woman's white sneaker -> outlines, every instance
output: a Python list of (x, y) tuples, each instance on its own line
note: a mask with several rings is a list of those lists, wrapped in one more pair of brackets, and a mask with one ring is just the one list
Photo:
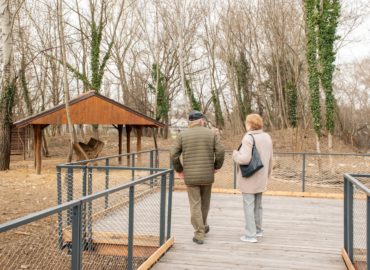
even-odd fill
[(244, 242), (257, 243), (258, 241), (255, 237), (251, 237), (243, 236), (239, 239)]

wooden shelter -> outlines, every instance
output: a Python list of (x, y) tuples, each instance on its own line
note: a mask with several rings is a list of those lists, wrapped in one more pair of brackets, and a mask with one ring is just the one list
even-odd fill
[[(89, 124), (112, 125), (118, 129), (118, 154), (122, 154), (122, 137), (123, 125), (125, 125), (127, 140), (127, 153), (130, 153), (130, 133), (134, 127), (137, 131), (137, 151), (141, 151), (141, 143), (142, 127), (160, 128), (166, 126), (165, 125), (116, 101), (99, 94), (93, 91), (89, 91), (69, 101), (71, 120), (73, 124)], [(65, 104), (62, 104), (55, 107), (24, 119), (18, 121), (14, 124), (17, 129), (31, 125), (34, 132), (34, 153), (36, 170), (39, 175), (41, 172), (41, 154), (42, 130), (49, 125), (58, 125), (67, 124)]]

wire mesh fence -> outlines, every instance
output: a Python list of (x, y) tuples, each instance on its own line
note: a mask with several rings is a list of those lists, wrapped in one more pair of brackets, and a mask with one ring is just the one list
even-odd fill
[(61, 250), (58, 241), (57, 215), (53, 213), (53, 215), (39, 219), (34, 222), (15, 228), (9, 231), (0, 233), (0, 269), (6, 270), (15, 269), (71, 269), (71, 260), (69, 251), (66, 249)]
[(353, 253), (354, 261), (358, 270), (366, 270), (366, 250), (367, 244), (366, 215), (366, 209), (367, 203), (366, 196), (363, 191), (354, 186), (353, 191), (353, 249)]
[(353, 175), (345, 174), (344, 181), (344, 199), (345, 197), (344, 206), (344, 248), (355, 269), (366, 270), (370, 268), (368, 264), (368, 259), (370, 255), (368, 250), (368, 246), (370, 243), (370, 237), (369, 233), (370, 227), (370, 188), (369, 190), (370, 182), (370, 174), (366, 175)]
[[(101, 185), (102, 190), (93, 192), (89, 187), (93, 186), (95, 171), (101, 168), (97, 166), (86, 166), (82, 169), (88, 173), (81, 172), (81, 178), (86, 178), (86, 188), (77, 191), (71, 187), (75, 181), (81, 184), (84, 180), (77, 181), (78, 174), (72, 173), (70, 167), (64, 165), (58, 168), (58, 183), (62, 188), (62, 176), (67, 170), (67, 190), (65, 198), (59, 192), (59, 206), (16, 220), (11, 221), (0, 225), (0, 269), (125, 269), (136, 269), (162, 245), (170, 236), (171, 212), (167, 210), (172, 208), (173, 170), (158, 169), (158, 173), (145, 177), (126, 180), (121, 176), (121, 183), (107, 189)], [(117, 167), (108, 167), (104, 169), (118, 170)], [(84, 189), (87, 196), (78, 197), (80, 193), (84, 194)]]
[[(305, 153), (274, 153), (273, 160), (273, 166), (272, 175), (268, 183), (268, 191), (298, 192), (329, 193), (343, 193), (343, 174), (348, 172), (357, 173), (364, 173), (370, 171), (370, 155), (362, 154), (327, 154)], [(233, 161), (231, 151), (226, 151), (224, 164), (220, 170), (215, 175), (215, 181), (212, 187), (222, 189), (236, 189), (238, 185), (236, 178), (236, 166)], [(176, 186), (184, 186), (183, 180), (176, 178)]]

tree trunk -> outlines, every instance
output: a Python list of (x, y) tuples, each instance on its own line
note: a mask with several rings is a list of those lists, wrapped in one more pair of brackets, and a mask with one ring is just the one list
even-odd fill
[(63, 8), (62, 6), (63, 0), (59, 0), (58, 2), (58, 6), (57, 10), (58, 14), (58, 26), (59, 38), (61, 49), (62, 60), (63, 66), (63, 85), (65, 100), (66, 115), (69, 129), (70, 133), (70, 150), (67, 159), (68, 162), (71, 162), (73, 153), (73, 145), (77, 140), (77, 138), (75, 130), (70, 116), (69, 105), (69, 91), (67, 73), (66, 49), (65, 44), (64, 29), (63, 12)]
[(2, 52), (3, 60), (2, 58), (3, 69), (0, 93), (0, 170), (6, 170), (10, 169), (11, 137), (12, 115), (15, 91), (16, 90), (15, 81), (12, 70), (12, 45), (13, 47), (12, 40), (11, 17), (9, 6), (9, 1), (5, 0), (0, 0), (0, 25), (2, 33), (1, 36), (2, 46)]

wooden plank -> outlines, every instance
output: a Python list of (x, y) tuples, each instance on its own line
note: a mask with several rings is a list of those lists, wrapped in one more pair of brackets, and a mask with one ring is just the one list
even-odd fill
[(255, 244), (242, 242), (239, 238), (243, 235), (245, 223), (241, 195), (216, 193), (212, 195), (211, 204), (208, 220), (210, 231), (206, 236), (204, 245), (197, 245), (192, 242), (193, 230), (190, 220), (190, 213), (186, 192), (175, 192), (173, 196), (172, 227), (173, 234), (176, 238), (176, 244), (153, 266), (152, 270), (175, 269), (190, 269), (194, 270), (213, 269), (219, 270), (224, 269), (292, 269), (308, 270), (313, 269), (342, 270), (347, 269), (341, 255), (341, 248), (343, 244), (343, 228), (342, 223), (343, 201), (334, 199), (267, 196), (263, 196), (263, 218), (264, 236)]
[[(102, 244), (119, 245), (128, 246), (128, 233), (106, 232), (102, 232), (92, 231), (92, 240), (94, 244)], [(159, 236), (151, 235), (134, 235), (134, 246), (149, 247), (158, 247), (159, 243)], [(64, 230), (63, 234), (63, 238), (64, 242), (72, 242), (72, 232), (69, 230)]]
[(168, 250), (173, 246), (174, 242), (174, 237), (172, 237), (166, 241), (162, 246), (145, 261), (138, 269), (139, 270), (147, 270), (151, 268), (167, 251)]
[[(114, 256), (127, 256), (128, 254), (128, 247), (126, 246), (121, 245), (103, 244), (98, 244), (94, 246), (94, 251), (90, 251), (85, 253), (91, 253), (103, 255)], [(133, 256), (136, 257), (148, 257), (154, 253), (155, 253), (158, 248), (158, 247), (137, 246), (133, 246)]]
[(346, 265), (348, 270), (355, 270), (355, 268), (352, 263), (345, 249), (343, 248), (341, 253), (344, 261)]

